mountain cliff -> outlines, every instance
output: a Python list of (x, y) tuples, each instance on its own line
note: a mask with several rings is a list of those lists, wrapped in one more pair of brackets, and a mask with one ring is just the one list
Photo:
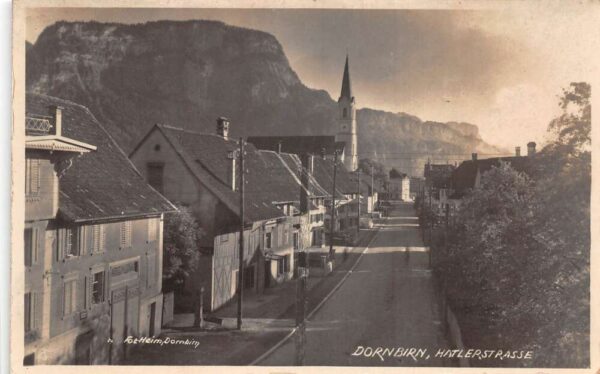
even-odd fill
[[(27, 46), (26, 73), (28, 91), (62, 97), (87, 106), (111, 132), (126, 152), (131, 150), (152, 125), (158, 122), (208, 132), (215, 131), (215, 118), (222, 115), (231, 119), (231, 135), (235, 137), (254, 135), (316, 135), (335, 134), (336, 103), (326, 91), (307, 88), (291, 68), (280, 44), (274, 36), (264, 32), (235, 27), (213, 21), (159, 21), (133, 25), (90, 22), (59, 22), (46, 28), (34, 44)], [(405, 113), (392, 113), (362, 108), (357, 114), (360, 157), (375, 157), (390, 167), (394, 166), (414, 175), (420, 171), (424, 157), (401, 158), (394, 155), (420, 152), (443, 153), (499, 152), (497, 148), (482, 142), (476, 126), (470, 124), (426, 122)]]

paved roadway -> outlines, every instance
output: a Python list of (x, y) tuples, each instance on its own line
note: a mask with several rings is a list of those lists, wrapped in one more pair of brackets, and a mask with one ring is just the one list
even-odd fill
[[(359, 366), (447, 366), (453, 364), (434, 357), (437, 349), (448, 347), (441, 322), (441, 311), (435, 295), (428, 260), (428, 255), (420, 237), (418, 222), (411, 204), (399, 204), (394, 207), (389, 218), (382, 220), (379, 231), (354, 270), (342, 285), (307, 323), (304, 365)], [(258, 365), (281, 366), (295, 365), (295, 338), (282, 345)], [(419, 353), (405, 354), (411, 348), (420, 349)], [(359, 346), (366, 348), (362, 355), (352, 355), (360, 352)], [(378, 347), (389, 350), (375, 353)]]

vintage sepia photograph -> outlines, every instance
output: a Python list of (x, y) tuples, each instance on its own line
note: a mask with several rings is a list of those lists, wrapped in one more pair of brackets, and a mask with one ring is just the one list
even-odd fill
[(590, 282), (592, 167), (592, 82), (598, 78), (598, 2), (558, 2), (455, 3), (430, 2), (430, 8), (339, 4), (318, 8), (215, 8), (216, 4), (135, 6), (131, 3), (81, 4), (17, 1), (15, 68), (23, 71), (15, 76), (13, 158), (14, 194), (12, 263), (12, 361), (24, 366), (77, 365), (166, 366), (349, 367), (509, 368), (592, 369)]

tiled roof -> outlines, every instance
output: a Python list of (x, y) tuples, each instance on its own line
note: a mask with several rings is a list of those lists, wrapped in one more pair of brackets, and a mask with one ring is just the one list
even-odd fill
[(452, 172), (451, 179), (452, 188), (454, 191), (453, 197), (461, 197), (467, 190), (472, 188), (475, 186), (478, 170), (482, 174), (488, 171), (493, 167), (497, 167), (500, 165), (500, 161), (508, 162), (515, 170), (526, 173), (532, 173), (533, 169), (535, 158), (526, 156), (518, 156), (516, 157), (509, 157), (493, 158), (477, 160), (470, 160), (464, 161)]
[[(324, 159), (321, 157), (314, 157), (314, 166), (313, 175), (318, 183), (331, 193), (333, 185), (333, 168), (334, 164), (332, 159)], [(342, 198), (344, 194), (350, 194), (358, 192), (357, 182), (353, 178), (341, 162), (338, 160), (336, 175), (336, 198)]]
[(298, 155), (286, 153), (282, 153), (278, 155), (288, 168), (289, 171), (294, 173), (294, 175), (299, 184), (301, 181), (301, 173), (305, 173), (308, 174), (308, 191), (311, 196), (316, 197), (324, 197), (328, 196), (331, 192), (327, 190), (326, 186), (321, 186), (317, 181), (314, 175), (310, 174), (306, 169), (302, 167), (301, 161)]
[[(236, 215), (239, 211), (239, 192), (232, 190), (228, 183), (228, 166), (231, 161), (227, 155), (239, 148), (237, 141), (210, 134), (200, 133), (166, 125), (155, 125), (172, 144), (199, 181), (204, 185)], [(282, 217), (284, 213), (274, 206), (272, 202), (283, 202), (292, 197), (290, 188), (287, 184), (283, 166), (278, 166), (276, 160), (268, 156), (262, 157), (252, 145), (246, 145), (245, 150), (245, 167), (246, 172), (245, 197), (245, 221), (251, 222)], [(237, 183), (239, 186), (239, 173), (236, 173)], [(299, 187), (297, 191), (299, 196)]]
[(281, 152), (290, 153), (301, 155), (306, 153), (318, 156), (321, 156), (324, 149), (326, 155), (332, 155), (335, 150), (339, 151), (344, 149), (345, 143), (341, 142), (336, 142), (334, 136), (256, 136), (252, 137), (248, 137), (248, 142), (253, 144), (256, 148), (264, 150), (278, 151), (281, 144)]
[(74, 158), (71, 165), (59, 180), (59, 213), (62, 218), (73, 221), (86, 221), (151, 215), (177, 210), (172, 204), (144, 181), (133, 165), (109, 134), (86, 107), (64, 100), (48, 96), (35, 94), (26, 94), (26, 111), (28, 115), (45, 115), (50, 105), (62, 106), (62, 134), (67, 137), (96, 146), (96, 150)]

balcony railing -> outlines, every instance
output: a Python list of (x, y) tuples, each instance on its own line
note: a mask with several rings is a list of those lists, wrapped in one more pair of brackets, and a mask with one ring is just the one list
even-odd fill
[(26, 135), (48, 135), (53, 127), (50, 121), (50, 118), (32, 117), (26, 117)]

